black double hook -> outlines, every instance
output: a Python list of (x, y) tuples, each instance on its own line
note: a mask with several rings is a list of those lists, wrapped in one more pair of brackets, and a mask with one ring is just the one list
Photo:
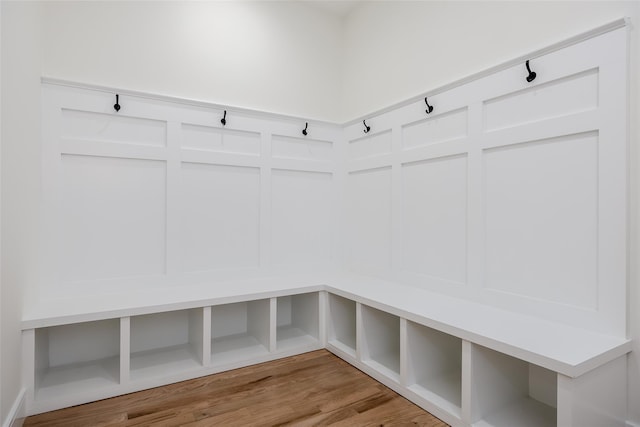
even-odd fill
[(228, 111), (224, 110), (224, 114), (222, 119), (220, 121), (223, 126), (227, 125), (226, 124), (226, 116), (227, 112)]
[(117, 113), (121, 108), (121, 107), (119, 103), (119, 94), (116, 94), (116, 102), (113, 107)]
[(527, 82), (532, 82), (536, 77), (536, 73), (530, 70), (529, 61), (528, 59), (526, 62), (526, 68), (529, 74), (526, 78)]
[(434, 107), (428, 104), (427, 98), (426, 96), (424, 100), (427, 107), (426, 112), (428, 114), (429, 114), (433, 111)]
[(308, 135), (308, 131), (307, 130), (308, 126), (308, 122), (305, 123), (305, 127), (302, 131), (302, 134), (306, 136)]
[(371, 128), (366, 124), (365, 120), (363, 120), (363, 124), (365, 128), (364, 131), (364, 133), (368, 133), (369, 132)]

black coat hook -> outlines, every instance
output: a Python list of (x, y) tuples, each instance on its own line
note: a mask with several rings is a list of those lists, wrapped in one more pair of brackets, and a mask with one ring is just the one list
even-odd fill
[(302, 131), (302, 134), (306, 136), (308, 135), (308, 131), (307, 130), (308, 126), (308, 122), (305, 123), (305, 127)]
[(228, 111), (224, 110), (224, 114), (222, 119), (220, 121), (223, 126), (227, 125), (226, 124), (226, 116), (227, 112)]
[(426, 96), (424, 100), (427, 106), (426, 113), (429, 114), (433, 111), (434, 107), (428, 104), (427, 98)]
[(526, 67), (529, 74), (526, 79), (528, 83), (529, 82), (532, 82), (536, 77), (536, 73), (530, 70), (529, 61), (528, 59), (526, 62)]
[(116, 102), (113, 107), (117, 113), (119, 111), (121, 107), (119, 103), (119, 94), (116, 94)]
[(370, 130), (370, 126), (367, 125), (365, 121), (366, 120), (363, 120), (364, 128), (365, 126), (364, 133), (368, 133)]

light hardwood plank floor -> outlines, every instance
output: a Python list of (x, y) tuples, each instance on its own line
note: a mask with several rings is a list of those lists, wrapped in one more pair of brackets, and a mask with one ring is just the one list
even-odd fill
[(313, 352), (117, 397), (29, 417), (25, 420), (24, 427), (60, 426), (69, 427), (164, 426), (275, 426), (284, 425), (307, 426), (405, 426), (446, 427), (446, 424), (324, 349)]

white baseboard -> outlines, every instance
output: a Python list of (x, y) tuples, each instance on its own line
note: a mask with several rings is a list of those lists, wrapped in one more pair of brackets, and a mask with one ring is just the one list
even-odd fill
[(25, 402), (26, 390), (22, 389), (16, 398), (7, 417), (3, 422), (2, 427), (22, 427), (24, 421), (25, 415)]

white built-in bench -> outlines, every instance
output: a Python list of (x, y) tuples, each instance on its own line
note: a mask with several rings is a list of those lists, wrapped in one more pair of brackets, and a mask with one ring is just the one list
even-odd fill
[(23, 322), (24, 375), (27, 391), (27, 413), (32, 414), (171, 383), (318, 349), (326, 348), (453, 426), (623, 426), (626, 413), (626, 354), (632, 350), (629, 339), (604, 335), (369, 277), (345, 275), (302, 275), (226, 282), (178, 288), (48, 301), (26, 313)]

